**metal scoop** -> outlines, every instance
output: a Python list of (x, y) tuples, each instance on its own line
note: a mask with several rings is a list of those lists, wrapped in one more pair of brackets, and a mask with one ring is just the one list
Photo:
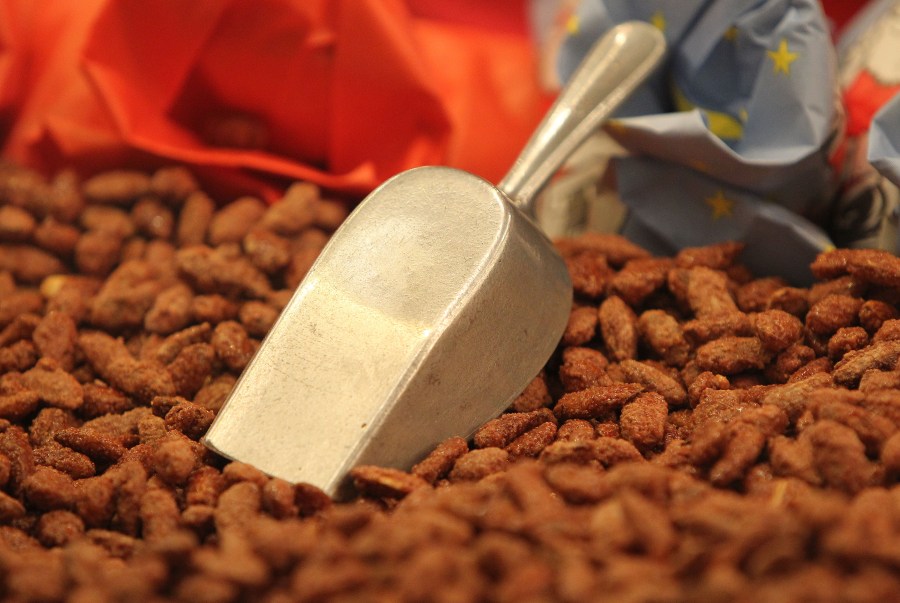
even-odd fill
[(480, 424), (502, 412), (540, 370), (553, 351), (568, 321), (573, 291), (564, 262), (532, 220), (534, 196), (568, 156), (647, 77), (664, 53), (664, 39), (654, 27), (638, 22), (619, 25), (598, 42), (546, 116), (499, 188), (470, 173), (444, 167), (421, 167), (397, 175), (375, 190), (359, 205), (330, 240), (241, 377), (204, 438), (205, 444), (226, 457), (252, 464), (267, 473), (292, 482), (308, 482), (335, 496), (345, 486), (348, 470), (361, 463), (408, 469), (442, 440), (453, 435), (470, 435)]

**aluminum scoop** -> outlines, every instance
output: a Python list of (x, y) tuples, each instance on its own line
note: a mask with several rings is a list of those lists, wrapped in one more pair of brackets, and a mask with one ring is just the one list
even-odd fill
[(268, 474), (293, 482), (309, 482), (336, 496), (346, 491), (348, 470), (361, 463), (408, 469), (445, 437), (469, 435), (484, 422), (502, 412), (540, 370), (554, 350), (568, 321), (573, 291), (564, 262), (532, 220), (534, 196), (568, 156), (647, 77), (664, 53), (664, 39), (654, 27), (638, 22), (619, 25), (597, 43), (546, 116), (499, 188), (470, 173), (444, 167), (421, 167), (397, 175), (375, 190), (356, 208), (330, 240), (241, 377), (204, 438), (205, 444), (223, 456), (252, 464)]

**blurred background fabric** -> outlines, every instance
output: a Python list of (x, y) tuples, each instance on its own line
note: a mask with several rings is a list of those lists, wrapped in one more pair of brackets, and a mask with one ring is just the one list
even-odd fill
[(837, 246), (872, 247), (898, 252), (900, 248), (898, 237), (898, 212), (900, 208), (900, 189), (873, 166), (871, 159), (880, 156), (875, 162), (879, 167), (888, 159), (885, 148), (875, 149), (880, 133), (891, 127), (884, 119), (874, 122), (876, 114), (900, 93), (900, 0), (874, 0), (865, 4), (848, 23), (836, 40), (843, 105), (846, 115), (844, 136), (831, 158), (839, 184), (838, 192), (833, 201), (830, 222)]
[(3, 158), (47, 171), (70, 165), (86, 173), (117, 166), (186, 162), (214, 185), (272, 194), (290, 179), (310, 180), (338, 193), (361, 196), (393, 174), (422, 164), (442, 164), (467, 169), (495, 182), (502, 177), (551, 100), (535, 81), (535, 56), (523, 0), (500, 0), (490, 3), (462, 0), (449, 12), (445, 4), (427, 0), (61, 0), (52, 2), (1, 0), (0, 11), (0, 69)]
[(900, 96), (896, 96), (879, 111), (874, 118), (870, 139), (870, 145), (868, 151), (868, 158), (875, 167), (895, 184), (900, 185)]
[(817, 253), (832, 244), (823, 226), (836, 183), (829, 162), (830, 148), (841, 132), (841, 112), (836, 62), (830, 30), (820, 5), (812, 0), (749, 2), (726, 0), (585, 0), (574, 5), (565, 22), (566, 33), (558, 52), (558, 70), (564, 82), (596, 39), (615, 24), (635, 18), (652, 23), (663, 32), (669, 45), (666, 65), (623, 106), (605, 131), (628, 152), (612, 162), (619, 197), (629, 210), (621, 232), (657, 253), (669, 254), (686, 245), (700, 245), (738, 238), (748, 245), (743, 257), (751, 268), (771, 270), (769, 249), (775, 234), (788, 239), (792, 253), (774, 269), (781, 275), (798, 283), (810, 278), (807, 266)]

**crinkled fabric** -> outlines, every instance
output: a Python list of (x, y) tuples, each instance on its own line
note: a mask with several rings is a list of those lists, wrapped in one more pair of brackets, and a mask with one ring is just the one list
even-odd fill
[(798, 282), (809, 282), (808, 262), (832, 243), (820, 225), (825, 223), (834, 177), (828, 162), (829, 148), (839, 130), (841, 115), (834, 52), (828, 27), (818, 3), (812, 0), (716, 1), (583, 0), (567, 19), (568, 34), (560, 49), (558, 66), (564, 80), (572, 72), (592, 42), (617, 23), (635, 19), (651, 22), (663, 31), (669, 46), (665, 64), (619, 111), (606, 129), (630, 154), (616, 161), (620, 197), (630, 210), (623, 233), (661, 254), (686, 245), (700, 245), (736, 238), (746, 243), (748, 256), (764, 257), (773, 244), (789, 247), (791, 255), (779, 256), (776, 264), (758, 267)]

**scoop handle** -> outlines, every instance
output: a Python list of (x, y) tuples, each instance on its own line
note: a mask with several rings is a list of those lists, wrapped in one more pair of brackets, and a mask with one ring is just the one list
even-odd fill
[(644, 22), (634, 21), (620, 24), (610, 30), (594, 45), (549, 110), (507, 174), (498, 186), (517, 207), (528, 215), (534, 218), (534, 202), (537, 194), (573, 151), (610, 116), (613, 111), (640, 85), (659, 63), (665, 53), (665, 39), (658, 29)]

